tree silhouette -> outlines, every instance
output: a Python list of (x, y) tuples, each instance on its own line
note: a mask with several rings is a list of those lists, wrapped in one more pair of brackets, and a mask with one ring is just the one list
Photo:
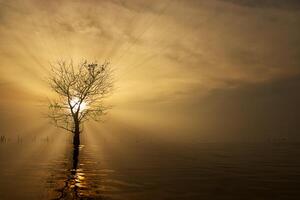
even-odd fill
[(106, 111), (109, 107), (105, 106), (103, 100), (111, 93), (113, 84), (112, 77), (112, 72), (107, 61), (101, 64), (85, 61), (74, 65), (72, 61), (71, 62), (59, 61), (55, 65), (51, 65), (51, 73), (49, 79), (49, 83), (53, 91), (57, 94), (57, 98), (49, 103), (49, 116), (57, 127), (62, 128), (73, 133), (73, 144), (78, 146), (80, 143), (80, 133), (82, 130), (82, 123), (90, 119), (98, 121), (102, 115), (106, 113)]

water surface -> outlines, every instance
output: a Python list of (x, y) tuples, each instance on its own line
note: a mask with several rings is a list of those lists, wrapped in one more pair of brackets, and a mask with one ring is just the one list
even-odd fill
[(108, 145), (84, 144), (80, 146), (79, 161), (77, 169), (72, 171), (73, 156), (72, 144), (56, 145), (52, 142), (28, 143), (4, 142), (0, 144), (0, 199), (108, 199), (125, 200), (208, 199), (299, 199), (300, 171), (300, 151), (299, 144), (283, 143), (259, 143), (255, 144), (235, 143), (205, 143), (178, 145), (161, 145), (156, 144), (148, 145), (141, 142), (136, 142), (124, 147), (113, 147), (114, 144)]

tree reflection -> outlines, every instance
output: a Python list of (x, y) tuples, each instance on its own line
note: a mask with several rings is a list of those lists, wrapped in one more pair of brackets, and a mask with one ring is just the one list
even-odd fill
[(61, 188), (56, 190), (59, 192), (59, 197), (54, 199), (81, 199), (80, 194), (80, 189), (84, 189), (85, 183), (85, 175), (82, 171), (82, 169), (78, 168), (79, 164), (79, 154), (80, 150), (83, 146), (84, 145), (79, 145), (73, 144), (73, 148), (72, 161), (71, 169), (69, 171), (70, 173), (65, 181), (64, 186)]

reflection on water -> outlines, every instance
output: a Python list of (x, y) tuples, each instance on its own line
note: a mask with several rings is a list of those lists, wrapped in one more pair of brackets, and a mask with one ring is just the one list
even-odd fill
[(85, 146), (81, 145), (79, 146), (74, 144), (73, 148), (73, 152), (72, 159), (71, 164), (72, 162), (72, 166), (69, 171), (70, 173), (71, 174), (67, 174), (67, 178), (63, 187), (59, 189), (55, 190), (60, 194), (58, 198), (54, 198), (57, 199), (80, 199), (80, 191), (86, 187), (85, 184), (85, 175), (82, 171), (82, 169), (78, 168), (79, 156), (79, 151)]
[(217, 199), (298, 199), (300, 194), (298, 190), (300, 182), (300, 151), (298, 144), (208, 144), (188, 145), (179, 147), (139, 144), (131, 144), (121, 148), (115, 144), (100, 147), (96, 145), (88, 144), (77, 149), (69, 145), (54, 148), (52, 143), (42, 144), (35, 149), (31, 149), (25, 142), (21, 144), (0, 144), (0, 199), (76, 199), (151, 200), (178, 199), (182, 200)]
[(93, 176), (93, 171), (96, 171), (98, 166), (94, 166), (96, 162), (92, 161), (90, 157), (83, 158), (81, 162), (79, 158), (80, 152), (86, 154), (84, 145), (76, 146), (74, 144), (73, 149), (71, 156), (68, 151), (66, 155), (67, 159), (62, 160), (62, 162), (58, 162), (56, 166), (52, 166), (50, 170), (52, 170), (52, 175), (48, 177), (47, 186), (48, 190), (51, 194), (51, 199), (103, 199), (103, 198), (97, 188), (102, 186), (100, 185), (93, 185), (93, 180), (87, 181), (85, 170), (89, 173), (89, 177), (91, 180), (91, 177), (99, 180), (101, 177), (96, 173), (94, 177)]

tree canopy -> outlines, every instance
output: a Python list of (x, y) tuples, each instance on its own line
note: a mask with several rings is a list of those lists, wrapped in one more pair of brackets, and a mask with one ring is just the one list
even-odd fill
[(78, 131), (80, 124), (85, 121), (91, 119), (98, 121), (109, 107), (104, 105), (103, 100), (111, 93), (113, 84), (112, 77), (112, 71), (109, 62), (104, 62), (103, 64), (99, 64), (96, 62), (92, 62), (84, 61), (74, 65), (72, 61), (71, 62), (59, 61), (55, 65), (51, 65), (51, 73), (49, 79), (49, 83), (53, 91), (57, 94), (57, 98), (55, 100), (51, 100), (49, 104), (49, 117), (52, 119), (56, 126), (72, 132)]

